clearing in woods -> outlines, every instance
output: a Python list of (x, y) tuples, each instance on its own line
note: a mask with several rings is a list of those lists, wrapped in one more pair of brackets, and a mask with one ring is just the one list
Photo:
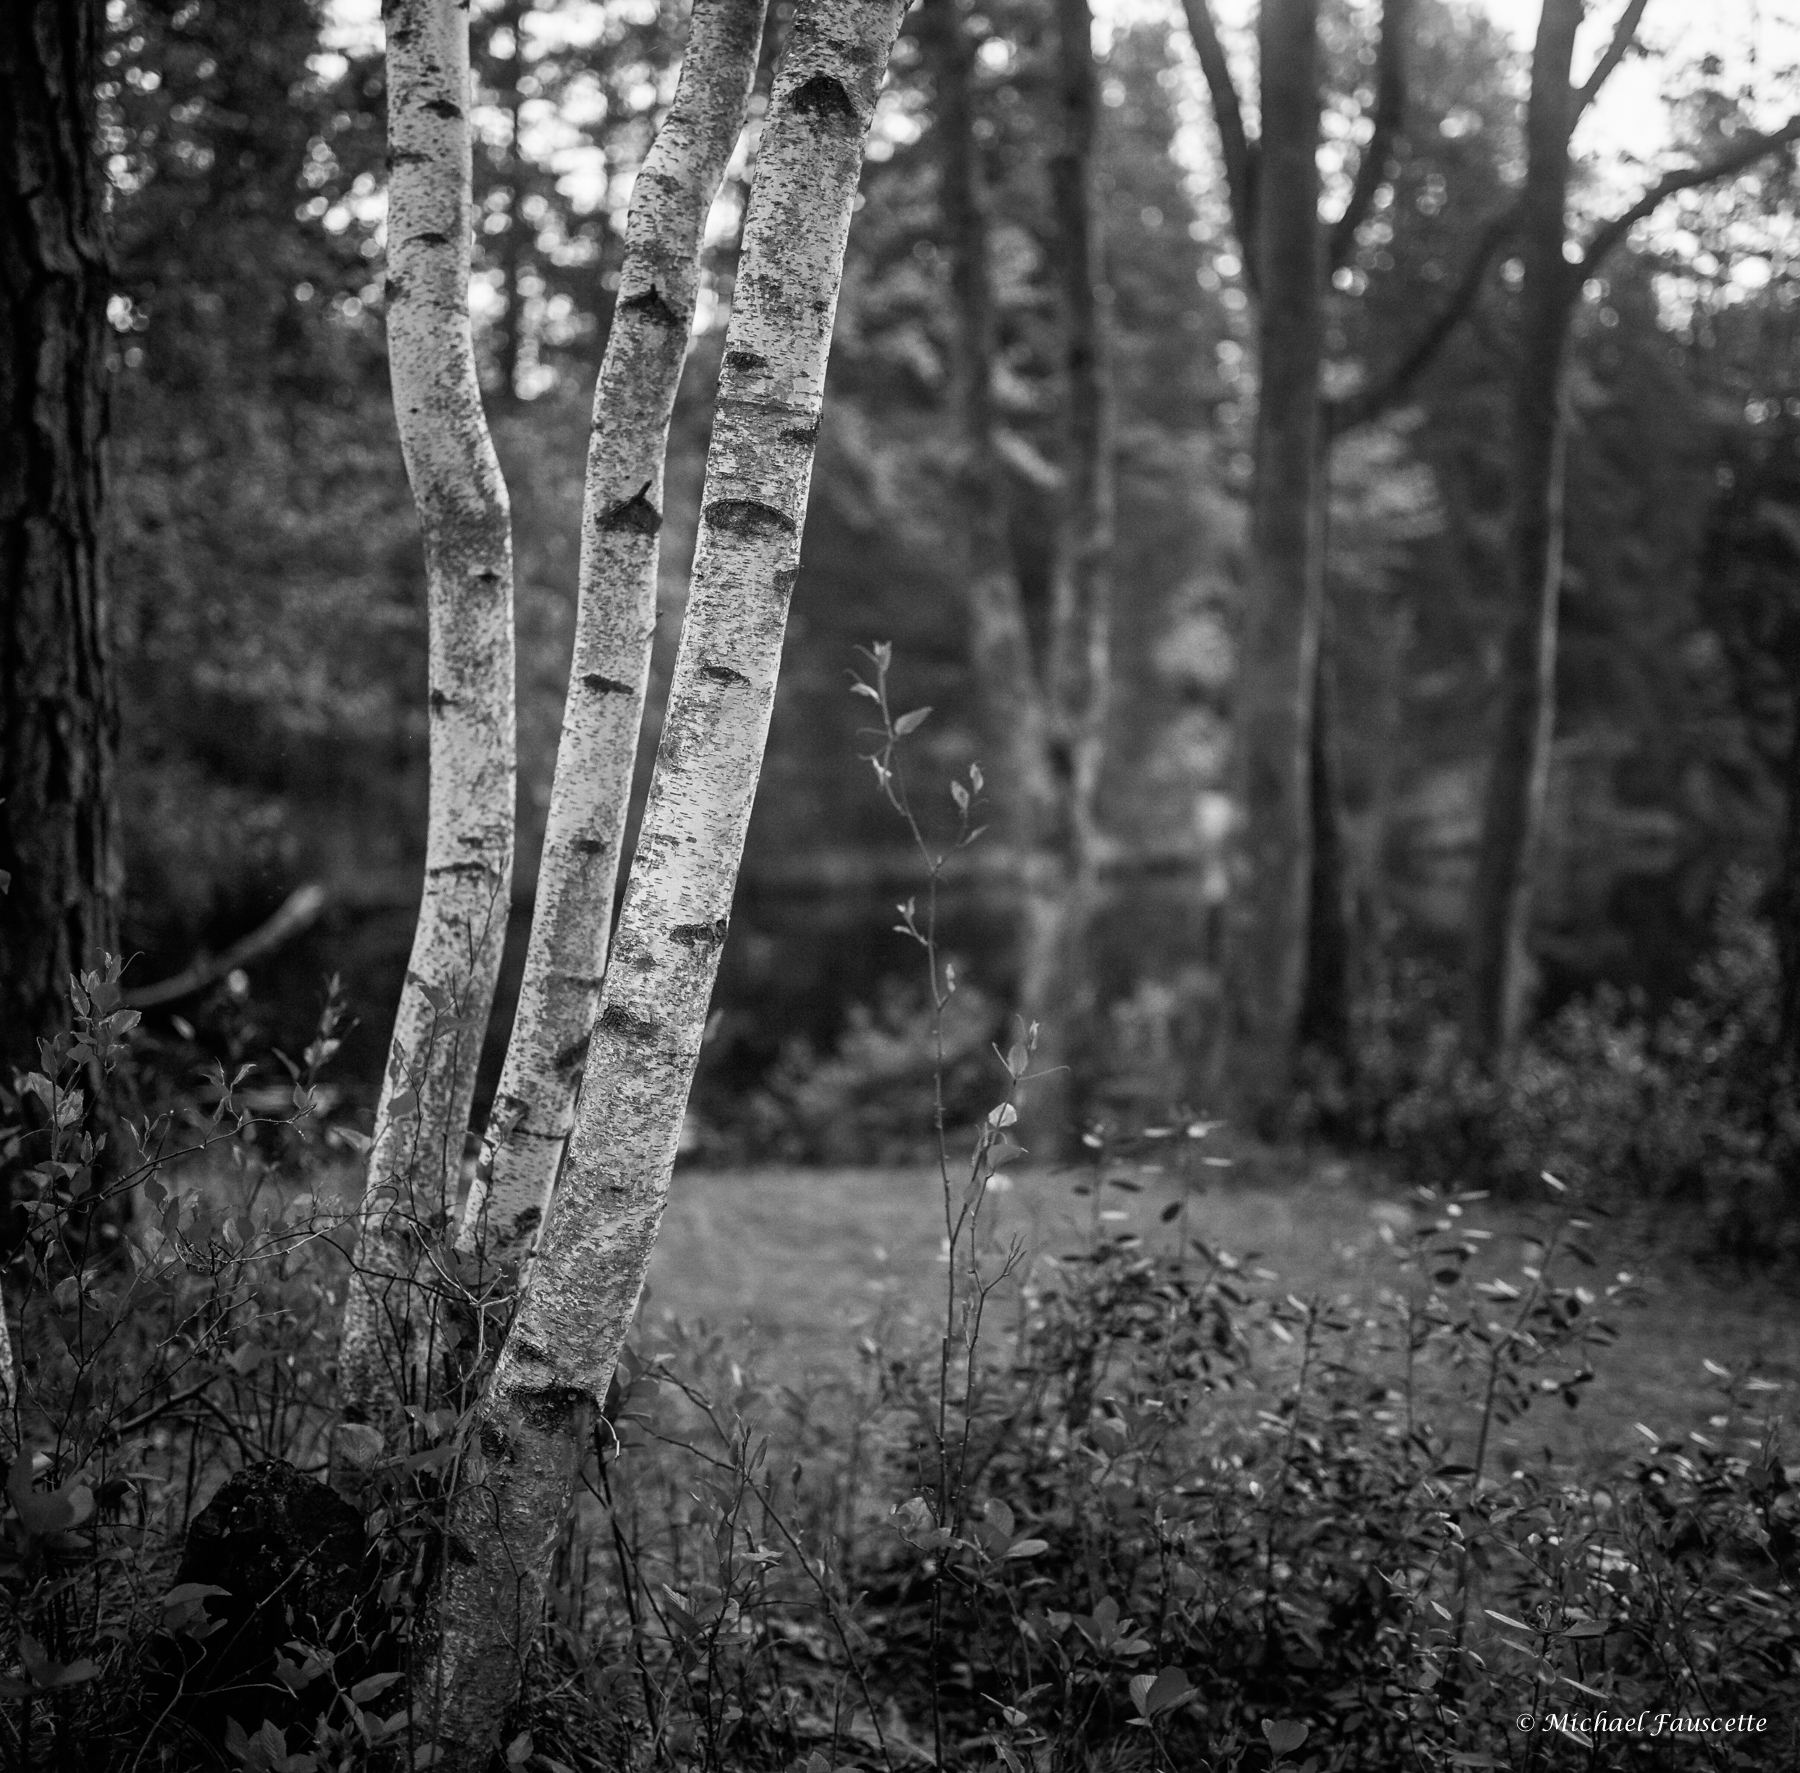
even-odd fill
[[(893, 1347), (926, 1345), (943, 1324), (944, 1220), (939, 1180), (925, 1167), (886, 1170), (682, 1169), (676, 1177), (642, 1315), (651, 1324), (671, 1318), (738, 1333), (761, 1375), (797, 1387), (854, 1376), (865, 1337)], [(1596, 1376), (1573, 1411), (1549, 1395), (1495, 1437), (1495, 1457), (1522, 1463), (1551, 1453), (1599, 1473), (1648, 1448), (1640, 1423), (1664, 1437), (1735, 1439), (1721, 1380), (1705, 1363), (1781, 1387), (1758, 1401), (1781, 1413), (1800, 1382), (1800, 1327), (1790, 1306), (1791, 1282), (1702, 1271), (1673, 1247), (1660, 1254), (1640, 1226), (1601, 1218), (1578, 1237), (1596, 1266), (1563, 1256), (1552, 1277), (1600, 1293), (1625, 1270), (1642, 1282), (1637, 1298), (1607, 1313), (1620, 1338), (1592, 1352)], [(1243, 1260), (1267, 1292), (1338, 1301), (1368, 1322), (1385, 1292), (1422, 1284), (1401, 1271), (1396, 1251), (1419, 1218), (1442, 1215), (1401, 1186), (1341, 1162), (1302, 1164), (1293, 1155), (1247, 1152), (1189, 1200), (1188, 1233)], [(990, 1206), (1000, 1237), (1022, 1236), (1042, 1282), (1044, 1257), (1080, 1249), (1095, 1235), (1133, 1234), (1168, 1247), (1177, 1229), (1159, 1216), (1181, 1187), (1165, 1175), (1138, 1173), (1141, 1193), (1119, 1188), (1076, 1196), (1077, 1173), (1022, 1169), (1006, 1172)], [(1561, 1207), (1547, 1192), (1542, 1207), (1482, 1200), (1464, 1206), (1458, 1222), (1488, 1236), (1452, 1302), (1478, 1279), (1519, 1279)], [(1437, 1371), (1427, 1383), (1429, 1415), (1445, 1430), (1467, 1417), (1475, 1374)], [(990, 1319), (996, 1349), (1010, 1336), (1016, 1294), (1006, 1295)], [(1478, 1300), (1483, 1316), (1510, 1322), (1506, 1302)]]

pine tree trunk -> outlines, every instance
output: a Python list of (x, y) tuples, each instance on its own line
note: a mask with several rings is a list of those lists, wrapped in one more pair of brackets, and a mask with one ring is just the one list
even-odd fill
[(795, 18), (765, 129), (723, 363), (689, 602), (658, 759), (593, 1038), (574, 1133), (536, 1261), (479, 1412), (455, 1532), (472, 1557), (449, 1565), (433, 1706), (446, 1769), (481, 1768), (516, 1687), (540, 1613), (552, 1551), (572, 1496), (592, 1417), (635, 1313), (662, 1211), (723, 942), (771, 714), (817, 436), (832, 323), (865, 139), (906, 0), (812, 0)]
[(110, 665), (100, 548), (107, 391), (105, 308), (109, 287), (93, 94), (105, 24), (96, 0), (12, 0), (0, 22), (0, 869), (7, 875), (0, 897), (0, 1068), (37, 1065), (37, 1040), (69, 1026), (69, 975), (117, 947), (113, 785), (118, 713)]
[(347, 1419), (384, 1427), (402, 1403), (424, 1401), (432, 1358), (418, 1275), (421, 1240), (434, 1238), (454, 1209), (478, 1058), (491, 1007), (510, 899), (515, 773), (511, 539), (507, 495), (480, 401), (467, 302), (471, 251), (468, 14), (458, 0), (393, 0), (387, 15), (390, 154), (388, 333), (396, 416), (425, 546), (429, 607), (430, 783), (424, 891), (376, 1118), (340, 1352), (340, 1389)]
[(1545, 800), (1553, 729), (1557, 612), (1562, 567), (1563, 379), (1571, 312), (1579, 281), (1564, 255), (1570, 141), (1578, 109), (1569, 73), (1583, 0), (1545, 0), (1534, 56), (1526, 128), (1527, 169), (1518, 236), (1524, 269), (1520, 333), (1511, 412), (1511, 492), (1506, 565), (1511, 617), (1498, 684), (1498, 711), (1469, 916), (1469, 992), (1466, 1033), (1473, 1054), (1487, 1065), (1504, 1062), (1516, 1038), (1524, 1006), (1528, 962), (1526, 948), (1535, 862)]
[(1304, 992), (1312, 858), (1311, 713), (1319, 617), (1319, 577), (1313, 544), (1314, 488), (1318, 468), (1323, 267), (1316, 152), (1319, 133), (1318, 0), (1266, 0), (1261, 13), (1262, 123), (1256, 208), (1260, 375), (1253, 492), (1235, 714), (1238, 838), (1225, 942), (1227, 1094), (1239, 1110), (1259, 1120), (1279, 1111), (1292, 1084)]
[(1030, 906), (1021, 997), (1025, 1018), (1041, 1028), (1026, 1107), (1027, 1136), (1035, 1152), (1050, 1157), (1067, 1155), (1075, 1141), (1083, 1087), (1097, 1054), (1097, 1004), (1090, 945), (1099, 896), (1101, 782), (1105, 761), (1116, 491), (1109, 327), (1096, 159), (1099, 103), (1089, 0), (1056, 0), (1060, 142), (1049, 164), (1064, 335), (1066, 512), (1057, 540), (1048, 677), (1053, 719), (1053, 766), (1067, 804), (1055, 831), (1058, 846), (1041, 851), (1039, 887)]
[(664, 456), (692, 320), (705, 220), (740, 132), (758, 57), (763, 0), (697, 0), (676, 95), (634, 185), (619, 296), (598, 382), (588, 454), (574, 654), (519, 1004), (482, 1159), (465, 1207), (461, 1243), (504, 1265), (521, 1259), (535, 1235), (568, 1137), (600, 989), (655, 629)]

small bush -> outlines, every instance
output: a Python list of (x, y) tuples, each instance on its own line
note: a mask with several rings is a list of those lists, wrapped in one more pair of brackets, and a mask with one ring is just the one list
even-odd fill
[(1691, 1207), (1703, 1217), (1714, 1246), (1738, 1254), (1780, 1259), (1800, 1251), (1800, 1088), (1778, 1049), (1778, 967), (1755, 881), (1738, 876), (1721, 902), (1714, 951), (1697, 970), (1692, 992), (1654, 1019), (1608, 987), (1568, 1006), (1528, 1038), (1503, 1076), (1486, 1074), (1463, 1056), (1441, 982), (1425, 968), (1410, 968), (1368, 1012), (1349, 1080), (1323, 1080), (1314, 1097), (1314, 1116), (1331, 1133), (1393, 1151), (1422, 1177), (1452, 1177), (1514, 1195), (1531, 1190), (1544, 1169), (1611, 1200)]

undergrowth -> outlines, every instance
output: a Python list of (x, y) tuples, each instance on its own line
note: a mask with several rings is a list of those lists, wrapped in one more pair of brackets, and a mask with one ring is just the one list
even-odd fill
[[(1062, 1249), (1030, 1251), (997, 1227), (1035, 1035), (1020, 1027), (989, 1054), (985, 1103), (945, 1083), (986, 1007), (965, 1011), (931, 911), (942, 860), (908, 794), (884, 648), (861, 689), (876, 705), (875, 778), (920, 848), (926, 889), (900, 916), (918, 946), (944, 1234), (936, 1331), (923, 1343), (863, 1332), (857, 1370), (801, 1389), (767, 1381), (740, 1333), (701, 1325), (642, 1326), (606, 1398), (522, 1700), (494, 1764), (531, 1773), (828, 1773), (933, 1767), (1014, 1773), (1767, 1768), (1800, 1764), (1800, 1505), (1767, 1380), (1721, 1368), (1711, 1432), (1657, 1439), (1609, 1477), (1501, 1458), (1501, 1430), (1531, 1410), (1570, 1410), (1601, 1386), (1632, 1282), (1605, 1276), (1580, 1188), (1534, 1174), (1540, 1225), (1516, 1271), (1494, 1272), (1456, 1190), (1421, 1188), (1387, 1223), (1389, 1273), (1366, 1305), (1286, 1293), (1253, 1253), (1221, 1250), (1205, 1235), (1214, 1127), (1193, 1117), (1093, 1131), (1068, 1183), (1088, 1203), (1088, 1232)], [(415, 1741), (408, 1674), (428, 1656), (443, 1493), (456, 1477), (465, 1397), (505, 1292), (465, 1290), (443, 1391), (414, 1401), (406, 1435), (346, 1482), (328, 1470), (334, 1322), (345, 1284), (341, 1212), (307, 1193), (304, 1148), (336, 1011), (289, 1078), (292, 1107), (272, 1136), (223, 1073), (167, 1115), (98, 1139), (90, 1095), (131, 1037), (114, 978), (83, 980), (77, 1027), (7, 1099), (6, 1159), (23, 1216), (4, 1273), (12, 1338), (0, 1574), (0, 1761), (9, 1771), (220, 1768), (293, 1773), (428, 1766)], [(196, 1575), (221, 1486), (248, 1480), (335, 1523), (335, 1563), (316, 1551), (259, 1594), (253, 1561), (224, 1583)], [(1153, 1185), (1170, 1199), (1149, 1229), (1126, 1231), (1108, 1204)], [(953, 845), (975, 840), (981, 781), (955, 783)], [(1678, 1735), (1659, 1716), (1748, 1723)], [(463, 1284), (435, 1226), (421, 1228), (451, 1283)]]

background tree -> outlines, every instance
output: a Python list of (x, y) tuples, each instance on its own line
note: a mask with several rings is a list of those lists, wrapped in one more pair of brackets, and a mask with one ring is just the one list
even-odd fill
[(1545, 0), (1534, 50), (1526, 120), (1526, 171), (1517, 227), (1521, 265), (1520, 328), (1511, 404), (1508, 582), (1512, 613), (1497, 689), (1498, 705), (1469, 917), (1467, 1033), (1472, 1051), (1488, 1064), (1506, 1059), (1520, 1031), (1527, 989), (1526, 940), (1537, 839), (1543, 821), (1555, 717), (1556, 648), (1564, 550), (1565, 370), (1571, 322), (1583, 288), (1635, 226), (1675, 193), (1733, 175), (1800, 134), (1800, 117), (1768, 136), (1745, 128), (1722, 152), (1661, 178), (1624, 210), (1595, 229), (1585, 245), (1571, 241), (1569, 230), (1570, 143), (1578, 117), (1628, 50), (1646, 5), (1631, 0), (1592, 75), (1578, 88), (1571, 75), (1575, 37), (1584, 13), (1583, 0)]
[(98, 4), (35, 0), (9, 9), (0, 31), (0, 697), (0, 876), (0, 1065), (36, 1065), (37, 1040), (69, 1025), (69, 975), (117, 948), (117, 870), (113, 777), (118, 718), (101, 547), (107, 399), (107, 301), (111, 291), (95, 125), (105, 19)]

